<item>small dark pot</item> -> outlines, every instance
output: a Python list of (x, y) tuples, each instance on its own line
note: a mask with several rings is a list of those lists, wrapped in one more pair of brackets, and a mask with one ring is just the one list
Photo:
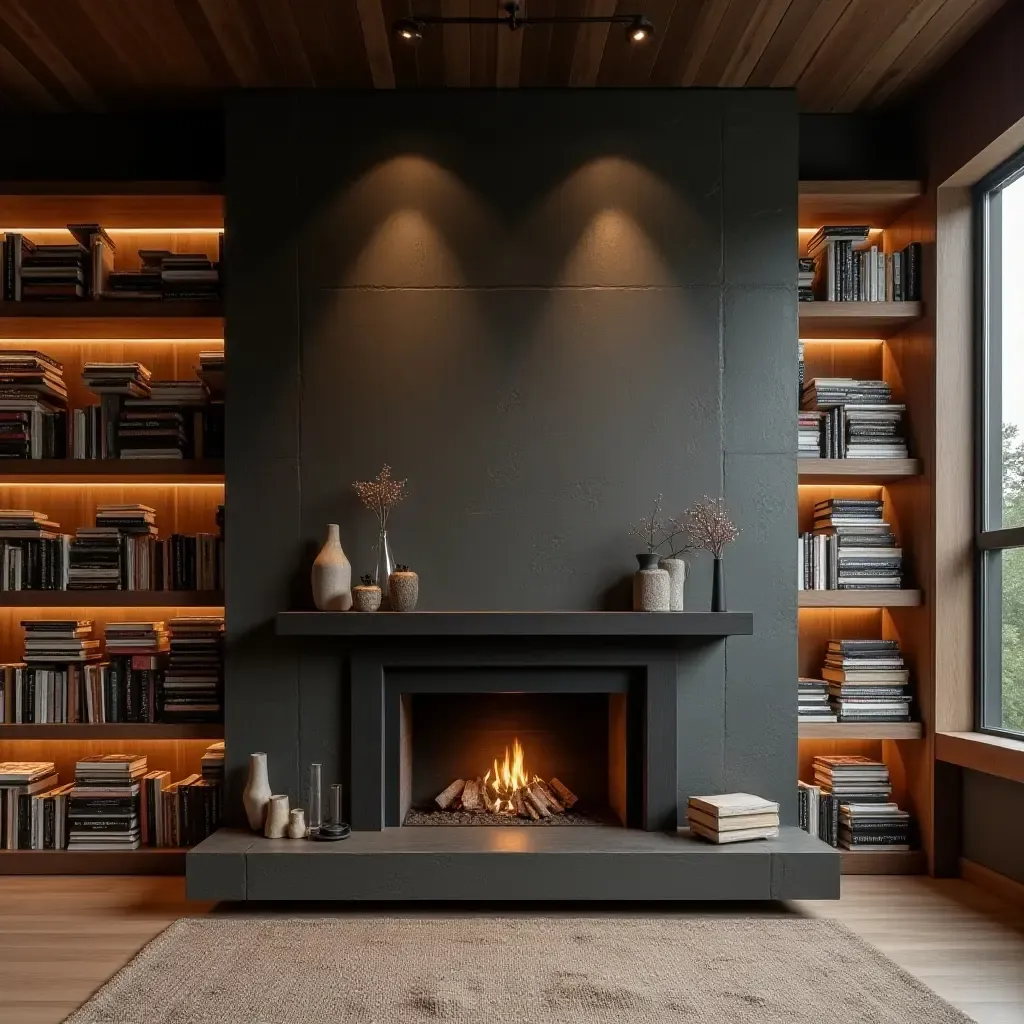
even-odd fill
[(713, 577), (711, 607), (711, 612), (722, 612), (726, 611), (726, 602), (723, 558), (714, 558), (713, 565)]
[(657, 553), (648, 552), (635, 555), (640, 570), (650, 570), (657, 569), (660, 557)]

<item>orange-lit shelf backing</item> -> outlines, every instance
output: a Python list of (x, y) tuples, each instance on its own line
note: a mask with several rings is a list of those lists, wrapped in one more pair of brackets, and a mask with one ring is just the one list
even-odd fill
[(0, 740), (51, 741), (114, 740), (123, 741), (186, 740), (214, 740), (223, 738), (224, 728), (223, 723), (140, 723), (6, 724), (0, 723)]
[(81, 300), (67, 303), (16, 302), (0, 303), (0, 339), (9, 344), (16, 341), (156, 341), (167, 342), (179, 340), (206, 341), (213, 339), (223, 345), (223, 317), (220, 303), (211, 301), (155, 300), (151, 302)]
[(56, 608), (158, 608), (162, 609), (185, 608), (203, 608), (218, 609), (223, 607), (224, 597), (221, 591), (139, 591), (87, 590), (68, 591), (55, 590), (24, 590), (20, 591), (0, 591), (0, 608), (36, 609), (45, 610)]

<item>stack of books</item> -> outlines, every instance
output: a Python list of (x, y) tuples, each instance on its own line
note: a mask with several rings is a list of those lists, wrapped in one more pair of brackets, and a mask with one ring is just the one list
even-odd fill
[(147, 773), (143, 781), (142, 812), (142, 841), (144, 845), (156, 847), (176, 847), (191, 846), (199, 843), (219, 827), (222, 813), (222, 785), (199, 774), (192, 774), (177, 782), (170, 782), (170, 772), (164, 771)]
[(798, 539), (798, 588), (811, 590), (834, 589), (864, 590), (871, 589), (898, 589), (902, 587), (902, 551), (883, 516), (883, 503), (878, 499), (828, 499), (815, 504), (814, 532), (802, 534)]
[(813, 301), (814, 297), (815, 259), (808, 257), (798, 259), (798, 301)]
[(812, 410), (801, 410), (798, 414), (798, 455), (801, 459), (808, 458), (818, 459), (823, 457), (822, 444), (822, 422), (825, 414)]
[(51, 244), (31, 244), (31, 249), (22, 255), (20, 270), (20, 298), (24, 300), (81, 299), (89, 295), (89, 250), (76, 240), (67, 243)]
[(65, 588), (68, 576), (70, 537), (61, 533), (59, 524), (49, 520), (46, 514), (30, 510), (0, 509), (0, 590), (52, 590)]
[(144, 755), (122, 754), (101, 754), (83, 758), (76, 763), (74, 788), (70, 795), (68, 812), (69, 850), (84, 850), (125, 851), (138, 849), (141, 843), (140, 810), (141, 779), (147, 774), (147, 759)]
[(159, 589), (156, 582), (160, 557), (157, 547), (157, 532), (154, 509), (140, 504), (110, 504), (97, 506), (94, 528), (78, 528), (71, 546), (68, 589), (148, 590)]
[(850, 850), (893, 851), (907, 851), (911, 850), (910, 817), (908, 812), (900, 809), (896, 803), (842, 803), (839, 808), (838, 846)]
[(814, 378), (801, 390), (801, 404), (805, 412), (819, 412), (819, 453), (826, 458), (907, 458), (908, 450), (903, 425), (905, 405), (891, 402), (891, 389), (884, 380), (857, 380), (850, 378)]
[(829, 702), (829, 683), (825, 680), (821, 680), (805, 677), (798, 677), (798, 721), (829, 722), (837, 722), (836, 714)]
[(28, 459), (65, 458), (67, 451), (67, 391), (61, 363), (36, 350), (13, 349), (0, 352), (0, 459)]
[(779, 804), (751, 794), (733, 793), (709, 796), (691, 797), (688, 802), (688, 821), (691, 833), (709, 841), (719, 844), (774, 837), (779, 834)]
[(162, 706), (164, 721), (216, 721), (222, 718), (224, 620), (222, 616), (189, 616), (170, 619), (170, 652), (167, 670), (164, 678)]
[(203, 382), (211, 397), (223, 400), (225, 389), (225, 354), (223, 350), (215, 351), (200, 351), (199, 356), (200, 365), (196, 369), (197, 377)]
[(33, 797), (57, 788), (59, 780), (54, 762), (36, 762), (10, 761), (0, 763), (0, 849), (7, 850), (42, 848), (33, 846), (33, 831), (30, 826), (32, 818), (31, 809)]
[(201, 761), (201, 776), (211, 784), (222, 785), (224, 780), (225, 746), (224, 740), (220, 740), (209, 745), (202, 756)]
[(224, 589), (223, 554), (223, 537), (213, 534), (202, 533), (194, 535), (173, 534), (162, 543), (163, 565), (162, 569), (163, 589), (173, 590), (208, 591)]
[(826, 301), (916, 301), (921, 299), (921, 274), (922, 248), (920, 242), (911, 242), (900, 251), (887, 254), (876, 245), (867, 245), (870, 229), (864, 225), (829, 225), (821, 227), (808, 242), (807, 255), (814, 260), (813, 296)]
[(152, 723), (160, 719), (158, 706), (169, 647), (168, 633), (162, 621), (108, 623), (105, 627), (106, 653), (108, 658), (105, 712), (109, 715), (107, 721)]
[(24, 661), (29, 665), (60, 663), (83, 663), (98, 660), (100, 656), (100, 642), (92, 637), (93, 623), (88, 620), (72, 620), (41, 619), (21, 621), (24, 632)]
[(160, 262), (161, 287), (164, 298), (171, 299), (204, 300), (216, 300), (220, 294), (220, 274), (219, 265), (202, 253), (195, 254), (166, 252), (162, 254)]
[(909, 722), (911, 697), (906, 693), (910, 672), (905, 668), (898, 642), (894, 640), (854, 640), (832, 639), (828, 641), (827, 655), (821, 674), (828, 682), (831, 707), (840, 722)]
[(163, 298), (159, 268), (144, 268), (140, 271), (112, 271), (108, 276), (106, 289), (102, 295), (104, 299), (158, 300)]
[(136, 362), (87, 362), (84, 367), (82, 378), (84, 385), (95, 394), (125, 396), (142, 398), (149, 397), (151, 373), (143, 364)]

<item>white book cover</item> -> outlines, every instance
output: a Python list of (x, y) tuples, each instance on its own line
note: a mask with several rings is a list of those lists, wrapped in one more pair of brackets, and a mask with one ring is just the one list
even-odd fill
[(769, 812), (779, 813), (779, 804), (749, 793), (730, 793), (717, 795), (695, 796), (689, 798), (689, 805), (715, 817), (728, 817)]
[(732, 831), (721, 831), (717, 832), (691, 822), (691, 833), (711, 842), (719, 844), (778, 837), (779, 833), (779, 827), (751, 828)]

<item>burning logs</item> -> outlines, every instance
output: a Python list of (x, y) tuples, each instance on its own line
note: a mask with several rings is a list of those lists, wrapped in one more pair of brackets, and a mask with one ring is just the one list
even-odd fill
[(453, 782), (440, 794), (434, 799), (440, 809), (447, 810), (460, 798), (466, 784), (466, 780), (458, 779)]

